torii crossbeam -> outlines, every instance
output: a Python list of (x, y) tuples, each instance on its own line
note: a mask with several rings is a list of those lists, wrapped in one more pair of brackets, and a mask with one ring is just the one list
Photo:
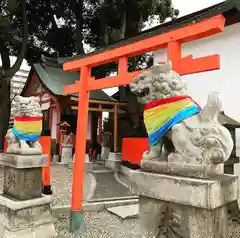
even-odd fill
[[(93, 90), (97, 90), (129, 84), (141, 71), (132, 72), (128, 72), (128, 58), (134, 56), (164, 48), (168, 48), (168, 59), (172, 61), (173, 69), (182, 75), (189, 74), (218, 69), (220, 68), (220, 55), (212, 55), (194, 59), (192, 55), (185, 57), (181, 57), (181, 44), (206, 37), (224, 31), (225, 20), (224, 16), (220, 15), (208, 19), (160, 35), (152, 36), (147, 39), (142, 40), (102, 52), (82, 59), (78, 59), (65, 63), (63, 67), (64, 71), (81, 71), (80, 78), (75, 84), (66, 86), (64, 89), (66, 94), (79, 93), (77, 127), (75, 159), (73, 177), (71, 214), (70, 229), (73, 233), (84, 228), (84, 222), (82, 210), (83, 185), (84, 179), (84, 167), (86, 144), (88, 116), (89, 92)], [(117, 76), (95, 80), (91, 75), (91, 69), (94, 67), (116, 61), (118, 61), (118, 72)]]

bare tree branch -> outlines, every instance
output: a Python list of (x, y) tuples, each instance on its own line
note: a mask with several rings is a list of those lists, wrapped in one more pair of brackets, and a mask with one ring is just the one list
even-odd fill
[(125, 38), (126, 28), (127, 14), (126, 9), (125, 0), (123, 0), (121, 1), (122, 7), (121, 21), (120, 30), (120, 37), (119, 41), (120, 40)]
[(76, 37), (76, 52), (78, 55), (83, 54), (85, 53), (83, 43), (83, 36), (82, 32), (83, 28), (83, 11), (84, 5), (80, 0), (78, 4), (72, 4), (73, 9), (74, 9), (73, 11), (75, 15), (76, 23), (76, 33), (75, 31)]
[(49, 3), (51, 10), (50, 15), (51, 13), (51, 21), (53, 29), (58, 29), (58, 28), (54, 15), (53, 7), (55, 2), (52, 0), (50, 0)]
[(102, 4), (100, 11), (100, 24), (102, 39), (102, 46), (108, 46), (109, 44), (109, 38), (108, 25), (107, 8), (106, 10), (107, 6), (107, 1), (105, 0), (101, 0), (101, 6)]

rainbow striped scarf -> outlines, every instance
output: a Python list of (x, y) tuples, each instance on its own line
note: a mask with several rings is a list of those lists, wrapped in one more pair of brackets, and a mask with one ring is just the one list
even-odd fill
[(38, 116), (40, 117), (14, 117), (14, 125), (12, 130), (14, 134), (19, 140), (30, 141), (38, 141), (40, 137), (42, 130), (42, 116)]
[(149, 145), (151, 146), (156, 144), (168, 131), (170, 129), (176, 124), (193, 115), (197, 113), (201, 110), (198, 104), (193, 101), (191, 97), (185, 96), (178, 96), (166, 99), (161, 99), (150, 102), (145, 105), (144, 114), (144, 121), (148, 135), (149, 139)]

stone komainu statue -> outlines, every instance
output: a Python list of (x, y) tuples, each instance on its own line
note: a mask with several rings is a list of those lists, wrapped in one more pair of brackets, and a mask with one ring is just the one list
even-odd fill
[(15, 96), (12, 109), (12, 113), (14, 117), (14, 121), (13, 128), (8, 131), (6, 136), (8, 142), (8, 146), (7, 153), (26, 154), (42, 154), (42, 149), (39, 141), (42, 130), (42, 113), (39, 101), (40, 101), (38, 97), (27, 97)]
[(154, 65), (149, 70), (142, 73), (134, 79), (130, 86), (132, 92), (137, 95), (139, 102), (145, 104), (144, 115), (144, 121), (146, 129), (148, 133), (150, 150), (143, 153), (143, 159), (154, 159), (158, 158), (164, 161), (175, 162), (184, 162), (192, 164), (206, 165), (224, 163), (230, 156), (233, 146), (233, 142), (229, 131), (219, 123), (218, 119), (222, 106), (218, 93), (214, 92), (209, 94), (207, 103), (203, 109), (188, 95), (186, 87), (180, 76), (172, 70), (170, 61), (166, 63)]

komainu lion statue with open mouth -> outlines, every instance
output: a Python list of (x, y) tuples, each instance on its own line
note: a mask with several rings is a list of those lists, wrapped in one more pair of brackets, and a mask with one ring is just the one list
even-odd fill
[(144, 121), (149, 138), (150, 150), (143, 153), (143, 160), (158, 159), (162, 161), (175, 162), (203, 165), (219, 164), (223, 163), (229, 158), (233, 148), (233, 141), (230, 132), (218, 122), (218, 118), (222, 109), (222, 105), (218, 93), (214, 92), (209, 94), (207, 103), (203, 109), (188, 95), (186, 87), (180, 76), (172, 70), (171, 61), (164, 64), (158, 64), (153, 66), (136, 77), (130, 85), (131, 90), (138, 98), (139, 102), (145, 104), (144, 115)]
[(26, 97), (16, 96), (13, 102), (12, 113), (14, 117), (14, 124), (12, 129), (8, 130), (6, 137), (7, 138), (8, 146), (7, 152), (17, 154), (42, 154), (42, 148), (39, 142), (42, 130), (42, 112), (40, 104), (40, 99), (37, 97)]

